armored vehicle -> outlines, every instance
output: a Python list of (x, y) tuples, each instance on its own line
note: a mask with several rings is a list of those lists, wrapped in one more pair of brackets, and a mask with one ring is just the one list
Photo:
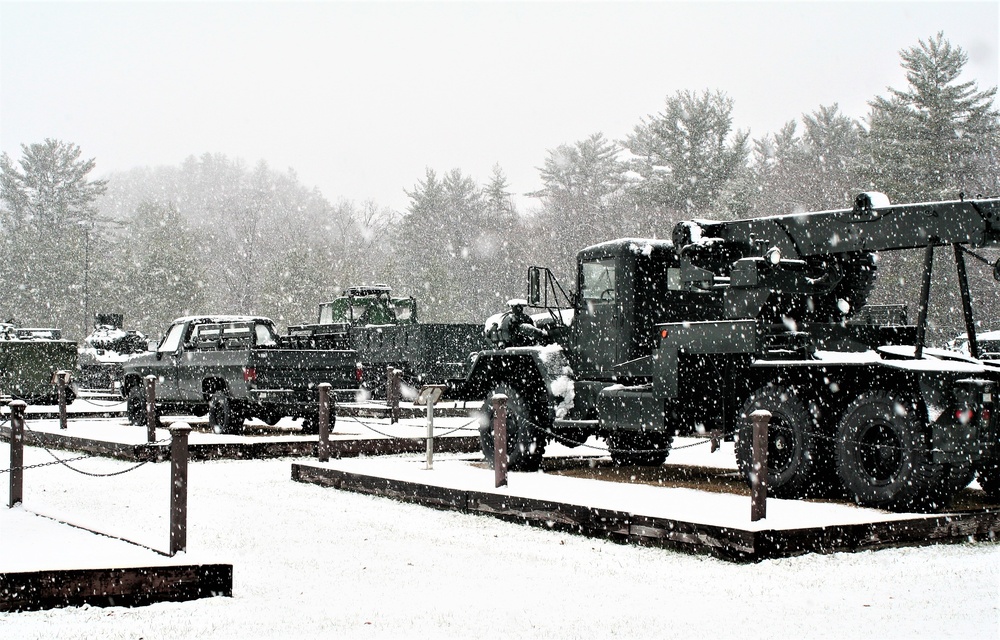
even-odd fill
[[(470, 396), (487, 397), (484, 413), (489, 417), (489, 398), (498, 392), (508, 396), (508, 449), (512, 468), (537, 469), (549, 440), (575, 445), (594, 435), (605, 438), (615, 464), (663, 464), (675, 436), (715, 432), (735, 437), (738, 466), (749, 477), (752, 471), (749, 414), (760, 408), (771, 412), (767, 481), (771, 494), (784, 498), (847, 494), (859, 504), (890, 509), (933, 509), (942, 507), (978, 473), (980, 485), (991, 495), (1000, 498), (1000, 449), (995, 399), (1000, 389), (1000, 362), (979, 359), (965, 261), (975, 248), (1000, 245), (1000, 199), (986, 199), (891, 205), (882, 194), (861, 194), (850, 209), (722, 222), (692, 220), (676, 225), (671, 240), (621, 239), (583, 249), (578, 255), (576, 292), (568, 296), (546, 269), (530, 268), (528, 304), (548, 313), (548, 319), (522, 328), (536, 340), (534, 345), (484, 351), (476, 356), (464, 389)], [(952, 247), (972, 356), (926, 348), (927, 311), (935, 247)], [(865, 306), (877, 272), (876, 251), (923, 248), (924, 270), (916, 324), (909, 324), (904, 305)], [(492, 459), (491, 421), (486, 419), (481, 430), (483, 451)]]

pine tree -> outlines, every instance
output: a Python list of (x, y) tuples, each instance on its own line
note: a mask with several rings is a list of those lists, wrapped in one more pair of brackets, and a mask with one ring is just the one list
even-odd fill
[(786, 123), (779, 132), (755, 141), (751, 164), (752, 186), (752, 215), (770, 215), (848, 207), (856, 191), (862, 190), (855, 185), (851, 170), (858, 150), (860, 130), (857, 123), (838, 112), (838, 105), (822, 106), (816, 111), (802, 116), (803, 132), (799, 137), (795, 120)]
[(748, 154), (748, 133), (732, 130), (733, 101), (723, 93), (706, 91), (700, 94), (688, 91), (680, 91), (667, 99), (665, 111), (650, 116), (638, 125), (623, 144), (634, 157), (629, 167), (643, 178), (634, 188), (636, 201), (656, 207), (672, 218), (702, 217), (729, 214), (730, 206), (722, 198), (746, 162)]
[(21, 322), (63, 327), (71, 336), (78, 325), (84, 332), (90, 325), (87, 312), (88, 283), (90, 252), (99, 248), (103, 229), (94, 202), (106, 191), (107, 181), (87, 178), (96, 165), (94, 159), (81, 160), (81, 149), (74, 144), (46, 138), (42, 144), (22, 145), (22, 158), (16, 166), (6, 153), (0, 155), (0, 231), (0, 316), (17, 318)]
[(872, 101), (859, 176), (867, 187), (887, 193), (892, 200), (901, 202), (937, 199), (955, 199), (962, 193), (996, 193), (1000, 172), (1000, 112), (993, 108), (996, 87), (981, 92), (974, 81), (960, 82), (960, 76), (968, 58), (962, 47), (952, 46), (940, 31), (936, 36), (900, 52), (908, 83), (907, 89), (889, 88), (889, 97), (878, 97)]

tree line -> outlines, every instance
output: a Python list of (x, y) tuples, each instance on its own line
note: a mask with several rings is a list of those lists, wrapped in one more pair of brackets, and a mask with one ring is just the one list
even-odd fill
[[(721, 91), (679, 91), (666, 97), (663, 111), (645, 116), (623, 140), (610, 140), (600, 131), (547, 151), (539, 176), (542, 188), (532, 194), (540, 205), (519, 212), (501, 166), (482, 183), (457, 168), (442, 172), (429, 168), (407, 192), (408, 208), (400, 213), (372, 202), (330, 201), (317, 190), (304, 187), (293, 171), (276, 171), (263, 161), (253, 166), (221, 154), (193, 155), (179, 166), (134, 169), (97, 180), (88, 177), (95, 165), (75, 144), (50, 139), (23, 147), (19, 162), (0, 156), (0, 317), (26, 325), (59, 326), (69, 335), (82, 336), (95, 312), (123, 312), (128, 326), (155, 335), (172, 318), (191, 313), (255, 313), (288, 325), (314, 319), (317, 305), (353, 285), (381, 282), (418, 299), (423, 321), (479, 322), (504, 307), (506, 299), (523, 295), (528, 264), (550, 266), (566, 286), (573, 284), (575, 254), (580, 248), (612, 238), (668, 236), (676, 221), (691, 218), (730, 219), (849, 207), (856, 192), (878, 190), (897, 203), (1000, 194), (1000, 113), (994, 107), (996, 87), (980, 90), (975, 82), (959, 80), (968, 55), (939, 33), (899, 53), (908, 84), (869, 101), (870, 113), (861, 121), (843, 115), (836, 104), (821, 106), (757, 140), (733, 127), (734, 101)], [(884, 257), (874, 302), (915, 301), (920, 268), (905, 254)], [(988, 328), (1000, 328), (995, 290), (989, 277), (970, 264), (975, 289), (981, 291), (976, 312)], [(940, 340), (961, 328), (959, 301), (943, 295), (933, 297), (932, 322)]]

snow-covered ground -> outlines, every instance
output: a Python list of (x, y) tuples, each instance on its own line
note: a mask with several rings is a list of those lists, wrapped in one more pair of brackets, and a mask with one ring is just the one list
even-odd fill
[[(748, 636), (866, 638), (1000, 638), (1000, 546), (993, 542), (801, 557), (741, 565), (659, 549), (628, 546), (289, 481), (291, 460), (192, 462), (190, 473), (188, 552), (170, 561), (150, 551), (39, 519), (32, 511), (52, 514), (162, 550), (167, 546), (168, 464), (151, 464), (112, 478), (90, 478), (56, 465), (25, 471), (24, 509), (0, 511), (0, 571), (24, 570), (28, 564), (71, 567), (174, 562), (224, 562), (234, 564), (234, 597), (161, 604), (132, 609), (84, 607), (0, 615), (2, 638), (150, 638), (489, 637), (599, 638), (603, 637), (740, 638)], [(134, 466), (117, 460), (88, 459), (73, 464), (81, 470), (104, 473)], [(439, 456), (431, 475), (461, 466), (454, 456)], [(27, 465), (53, 460), (43, 449), (27, 448)], [(512, 474), (511, 487), (536, 484), (534, 474)], [(421, 456), (406, 456), (392, 466), (419, 467)], [(7, 468), (9, 446), (1, 443), (0, 468)], [(7, 505), (7, 474), (3, 474), (0, 500)], [(666, 494), (648, 487), (649, 500), (663, 500)]]

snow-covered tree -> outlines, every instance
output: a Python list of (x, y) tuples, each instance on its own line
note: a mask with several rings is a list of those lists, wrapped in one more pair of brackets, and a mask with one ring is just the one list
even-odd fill
[(858, 171), (861, 179), (872, 188), (887, 193), (894, 202), (957, 198), (960, 192), (990, 194), (1000, 192), (1000, 113), (994, 107), (996, 86), (981, 92), (974, 81), (961, 81), (960, 77), (968, 57), (961, 47), (953, 46), (940, 31), (936, 36), (900, 52), (908, 83), (905, 89), (889, 88), (889, 95), (878, 97), (870, 103), (867, 132), (863, 137), (863, 153)]
[(838, 105), (820, 106), (818, 110), (802, 116), (803, 132), (799, 136), (796, 121), (789, 121), (777, 133), (767, 135), (755, 141), (751, 158), (751, 215), (771, 215), (849, 207), (855, 193), (864, 190), (855, 184), (851, 171), (857, 154), (860, 133), (859, 124), (838, 112)]
[(16, 165), (6, 153), (0, 156), (0, 256), (0, 316), (11, 317), (25, 323), (61, 326), (67, 329), (89, 327), (86, 306), (89, 253), (99, 251), (103, 230), (94, 202), (106, 191), (107, 181), (88, 178), (96, 163), (94, 159), (82, 159), (79, 145), (46, 138), (42, 144), (22, 145), (22, 157)]
[(626, 201), (627, 167), (618, 157), (622, 149), (599, 132), (573, 144), (563, 144), (549, 151), (539, 173), (544, 187), (531, 195), (540, 198), (543, 206), (539, 228), (545, 231), (534, 236), (541, 250), (532, 252), (543, 257), (540, 261), (567, 277), (574, 271), (563, 273), (564, 269), (571, 269), (577, 251), (586, 246), (631, 232), (631, 210)]
[(746, 162), (748, 155), (748, 133), (732, 130), (733, 101), (722, 92), (703, 92), (680, 91), (667, 98), (664, 111), (645, 118), (622, 144), (633, 156), (628, 166), (642, 178), (633, 186), (636, 202), (647, 203), (670, 217), (718, 216), (730, 214), (730, 205), (723, 197)]

